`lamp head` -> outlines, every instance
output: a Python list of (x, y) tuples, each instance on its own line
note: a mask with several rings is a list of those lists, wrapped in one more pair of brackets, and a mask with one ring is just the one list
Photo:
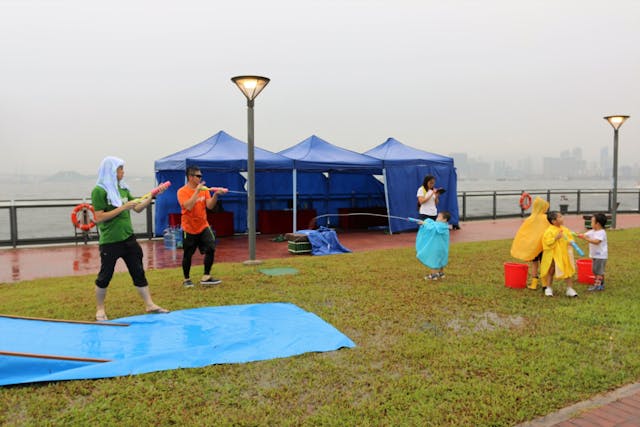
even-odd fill
[(612, 126), (614, 130), (618, 130), (621, 126), (630, 116), (626, 115), (614, 115), (610, 116), (605, 116), (604, 119), (608, 121)]
[(253, 76), (249, 75), (247, 76), (236, 76), (231, 79), (244, 94), (248, 101), (253, 101), (269, 82), (271, 80), (265, 77), (259, 76)]

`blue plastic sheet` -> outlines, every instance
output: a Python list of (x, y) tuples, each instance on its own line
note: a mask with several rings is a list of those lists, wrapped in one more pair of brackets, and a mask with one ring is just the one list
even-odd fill
[(125, 327), (51, 322), (8, 318), (0, 318), (0, 351), (19, 353), (32, 353), (80, 358), (107, 359), (111, 361), (102, 363), (43, 359), (0, 355), (0, 385), (63, 380), (102, 378), (139, 374), (164, 370), (205, 366), (213, 364), (246, 362), (293, 356), (308, 352), (334, 351), (343, 347), (351, 348), (356, 346), (349, 338), (314, 314), (287, 303), (258, 304), (202, 308), (177, 311), (166, 314), (142, 315), (118, 319), (112, 322), (131, 324)]
[(297, 233), (308, 235), (307, 236), (312, 248), (312, 255), (325, 255), (345, 253), (350, 253), (351, 251), (340, 243), (334, 230), (322, 226), (315, 230), (298, 230)]

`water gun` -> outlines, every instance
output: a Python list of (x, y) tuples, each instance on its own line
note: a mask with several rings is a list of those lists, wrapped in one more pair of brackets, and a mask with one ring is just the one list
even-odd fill
[(411, 222), (418, 223), (416, 224), (421, 224), (425, 221), (416, 218), (408, 217), (407, 220)]
[(146, 194), (134, 200), (139, 203), (146, 199), (151, 198), (155, 196), (162, 191), (166, 190), (171, 184), (170, 181), (167, 181), (162, 183), (156, 187)]
[[(580, 256), (584, 256), (584, 254), (583, 250), (579, 247), (575, 241), (571, 240), (566, 236), (564, 236), (564, 237), (578, 254)], [(577, 236), (577, 234), (575, 232), (571, 231), (572, 236)]]
[(201, 189), (204, 191), (211, 191), (216, 192), (221, 190), (224, 193), (226, 193), (230, 191), (226, 188), (222, 187), (205, 187)]

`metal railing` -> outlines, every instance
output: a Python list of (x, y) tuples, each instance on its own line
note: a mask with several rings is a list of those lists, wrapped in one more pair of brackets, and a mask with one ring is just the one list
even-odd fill
[[(505, 218), (523, 216), (529, 214), (521, 210), (519, 203), (523, 191), (505, 190), (501, 191), (476, 191), (462, 192), (458, 195), (460, 221)], [(600, 189), (553, 189), (526, 191), (532, 198), (541, 197), (550, 203), (550, 210), (560, 211), (564, 214), (590, 214), (596, 212), (612, 212), (612, 190)], [(640, 189), (619, 189), (617, 193), (618, 205), (617, 213), (640, 213)]]
[[(0, 201), (0, 246), (14, 246), (82, 242), (96, 239), (95, 233), (91, 234), (83, 233), (71, 224), (70, 214), (74, 207), (86, 200), (51, 199), (47, 200), (26, 200)], [(519, 202), (522, 191), (509, 190), (499, 191), (466, 191), (458, 193), (459, 217), (462, 221), (516, 217), (528, 215), (529, 211), (524, 212), (520, 209)], [(550, 202), (550, 209), (569, 214), (588, 214), (596, 212), (611, 212), (612, 191), (604, 189), (549, 189), (526, 191), (533, 198), (539, 196)], [(154, 202), (141, 214), (131, 214), (135, 234), (137, 238), (154, 238)], [(640, 213), (640, 189), (619, 189), (617, 195), (618, 207), (617, 213)]]
[[(45, 200), (22, 200), (0, 201), (0, 246), (14, 246), (82, 242), (86, 243), (90, 240), (97, 240), (96, 228), (84, 233), (72, 224), (70, 215), (75, 206), (86, 201), (82, 200), (57, 199), (49, 199)], [(142, 214), (131, 213), (132, 221), (136, 238), (154, 238), (153, 229), (153, 202)]]

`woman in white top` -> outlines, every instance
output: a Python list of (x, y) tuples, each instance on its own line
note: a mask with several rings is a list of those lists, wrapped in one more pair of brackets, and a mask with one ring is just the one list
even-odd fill
[(419, 207), (419, 216), (422, 221), (429, 218), (435, 221), (438, 214), (437, 208), (438, 200), (438, 189), (435, 188), (435, 177), (431, 175), (428, 175), (424, 178), (422, 186), (417, 190), (417, 196)]

